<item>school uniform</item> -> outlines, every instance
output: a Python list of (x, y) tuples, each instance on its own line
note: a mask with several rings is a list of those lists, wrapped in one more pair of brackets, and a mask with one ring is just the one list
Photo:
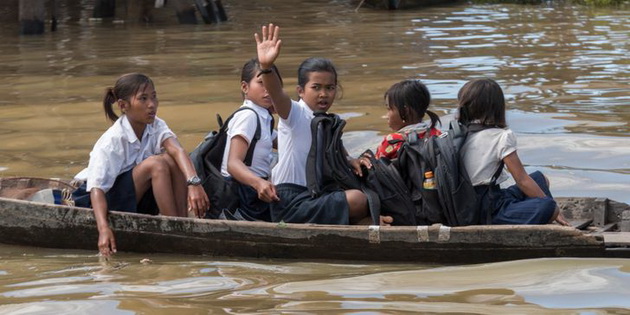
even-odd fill
[(553, 199), (543, 174), (539, 171), (529, 174), (547, 196), (540, 198), (529, 198), (515, 185), (502, 189), (498, 185), (508, 179), (507, 171), (503, 169), (495, 184), (490, 186), (493, 177), (501, 166), (503, 159), (517, 150), (517, 144), (516, 137), (510, 129), (490, 128), (469, 134), (467, 139), (461, 150), (463, 163), (473, 184), (482, 198), (482, 205), (491, 211), (492, 224), (546, 224), (551, 220), (557, 204)]
[(314, 117), (313, 112), (304, 101), (291, 101), (291, 109), (287, 118), (280, 120), (278, 127), (278, 147), (279, 161), (272, 171), (272, 181), (276, 186), (276, 190), (280, 201), (272, 204), (271, 209), (271, 219), (275, 222), (281, 221), (299, 223), (342, 224), (349, 224), (349, 207), (343, 190), (330, 192), (313, 199), (307, 188), (306, 171), (307, 158), (311, 147), (312, 138), (311, 129), (311, 122)]
[(226, 179), (234, 183), (238, 192), (240, 201), (239, 210), (244, 216), (257, 220), (270, 221), (270, 215), (269, 204), (258, 199), (258, 193), (254, 188), (246, 184), (240, 183), (231, 177), (227, 169), (228, 160), (231, 140), (234, 136), (241, 136), (250, 144), (255, 135), (257, 125), (256, 120), (256, 113), (258, 117), (261, 128), (260, 139), (256, 142), (252, 157), (251, 165), (248, 167), (256, 176), (267, 179), (271, 176), (271, 164), (273, 160), (273, 140), (277, 137), (277, 133), (270, 128), (273, 118), (267, 109), (257, 105), (249, 100), (245, 100), (241, 107), (247, 107), (253, 109), (255, 113), (248, 110), (239, 111), (232, 118), (228, 124), (227, 140), (224, 152), (221, 168), (221, 173)]
[(151, 189), (144, 195), (141, 202), (137, 204), (132, 172), (134, 167), (149, 157), (163, 153), (162, 143), (169, 138), (175, 138), (176, 136), (164, 121), (156, 117), (154, 123), (146, 125), (141, 140), (137, 138), (126, 115), (122, 115), (98, 140), (90, 153), (90, 159), (87, 167), (75, 176), (75, 180), (83, 181), (83, 185), (72, 194), (77, 206), (86, 207), (91, 207), (89, 192), (94, 188), (100, 188), (105, 194), (109, 209), (121, 211), (157, 214), (159, 211), (153, 197)]

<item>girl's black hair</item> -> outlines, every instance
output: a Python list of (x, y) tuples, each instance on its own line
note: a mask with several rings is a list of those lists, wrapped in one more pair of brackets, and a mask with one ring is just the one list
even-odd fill
[(483, 125), (503, 128), (507, 127), (505, 115), (506, 109), (504, 94), (500, 86), (493, 80), (489, 78), (484, 78), (480, 79), (475, 79), (468, 82), (458, 91), (458, 100), (459, 116), (458, 121), (464, 125), (468, 125), (472, 123), (479, 123)]
[(384, 97), (387, 101), (388, 106), (395, 106), (402, 120), (411, 122), (416, 121), (420, 122), (426, 113), (430, 118), (431, 122), (430, 128), (434, 128), (437, 123), (441, 123), (438, 115), (428, 109), (431, 99), (430, 93), (426, 86), (419, 80), (404, 80), (393, 85), (385, 92)]
[(329, 72), (334, 75), (335, 85), (339, 84), (338, 83), (337, 78), (337, 72), (335, 67), (331, 60), (326, 58), (316, 57), (312, 57), (307, 59), (302, 62), (298, 69), (298, 85), (303, 88), (304, 88), (309, 79), (309, 73), (314, 72)]
[[(256, 75), (260, 69), (260, 64), (257, 58), (252, 58), (244, 64), (241, 73), (241, 82), (249, 83)], [(275, 65), (272, 65), (272, 69), (277, 75), (279, 79), (281, 86), (283, 85), (282, 77), (278, 69)]]
[(131, 102), (131, 98), (142, 88), (148, 85), (154, 87), (153, 81), (146, 75), (138, 73), (131, 73), (123, 75), (118, 79), (113, 87), (106, 88), (103, 103), (103, 107), (107, 118), (113, 122), (115, 122), (119, 117), (114, 111), (113, 104), (120, 100)]

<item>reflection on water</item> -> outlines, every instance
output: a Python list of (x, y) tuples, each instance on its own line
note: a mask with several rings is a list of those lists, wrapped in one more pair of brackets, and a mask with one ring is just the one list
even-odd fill
[(542, 259), (464, 266), (331, 264), (277, 261), (240, 262), (234, 261), (209, 261), (194, 257), (154, 256), (150, 264), (140, 262), (145, 256), (121, 253), (112, 263), (102, 265), (92, 256), (78, 250), (72, 255), (56, 250), (38, 250), (31, 252), (25, 248), (2, 246), (2, 251), (13, 254), (24, 252), (22, 257), (2, 258), (0, 285), (1, 314), (17, 314), (21, 312), (78, 314), (88, 312), (125, 314), (130, 310), (137, 312), (160, 310), (164, 313), (175, 311), (188, 313), (229, 311), (237, 313), (300, 312), (399, 311), (410, 312), (421, 311), (499, 313), (557, 311), (630, 310), (630, 261), (621, 259)]
[[(405, 11), (376, 11), (362, 8), (357, 14), (347, 1), (250, 1), (224, 1), (231, 21), (220, 25), (179, 26), (167, 21), (156, 25), (89, 23), (90, 10), (61, 6), (59, 32), (31, 37), (16, 37), (17, 27), (5, 10), (0, 11), (0, 176), (71, 177), (86, 165), (90, 148), (108, 125), (101, 110), (102, 91), (124, 72), (145, 72), (154, 79), (160, 100), (159, 116), (165, 119), (190, 151), (210, 128), (216, 128), (215, 112), (225, 116), (241, 104), (238, 77), (243, 63), (255, 54), (252, 36), (262, 23), (273, 22), (283, 27), (283, 54), (278, 62), (289, 94), (294, 94), (295, 70), (304, 57), (327, 56), (337, 64), (344, 95), (332, 108), (348, 120), (345, 143), (353, 154), (375, 146), (388, 129), (384, 119), (383, 92), (392, 84), (404, 78), (421, 78), (433, 95), (433, 108), (445, 122), (452, 118), (458, 89), (469, 79), (484, 76), (495, 78), (504, 88), (508, 102), (508, 122), (519, 138), (519, 154), (529, 170), (540, 169), (550, 176), (555, 196), (600, 196), (630, 203), (630, 127), (628, 46), (630, 34), (630, 13), (627, 6), (597, 9), (549, 4), (540, 6), (462, 4)], [(444, 267), (409, 265), (339, 265), (328, 263), (209, 261), (199, 257), (152, 256), (153, 264), (140, 264), (141, 256), (120, 253), (110, 265), (102, 266), (91, 253), (0, 246), (0, 314), (47, 313), (83, 314), (178, 313), (377, 312), (575, 313), (629, 310), (629, 261), (611, 260), (548, 259), (474, 266)]]

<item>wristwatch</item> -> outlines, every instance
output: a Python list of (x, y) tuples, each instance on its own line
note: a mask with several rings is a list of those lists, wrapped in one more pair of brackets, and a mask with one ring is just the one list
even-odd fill
[(199, 177), (195, 175), (187, 179), (187, 185), (200, 186), (202, 182), (200, 178)]

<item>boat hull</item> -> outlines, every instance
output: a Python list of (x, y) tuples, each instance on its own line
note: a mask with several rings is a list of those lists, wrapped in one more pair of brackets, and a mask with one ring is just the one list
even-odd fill
[[(588, 235), (574, 228), (554, 225), (527, 226), (523, 225), (448, 227), (442, 225), (402, 227), (350, 226), (229, 221), (142, 215), (111, 211), (109, 217), (110, 223), (114, 231), (119, 251), (147, 253), (170, 253), (227, 257), (272, 258), (312, 260), (390, 261), (399, 262), (472, 263), (543, 257), (606, 257), (611, 256), (601, 235)], [(43, 204), (0, 197), (0, 239), (3, 243), (45, 247), (95, 250), (98, 235), (92, 210), (75, 207)]]

